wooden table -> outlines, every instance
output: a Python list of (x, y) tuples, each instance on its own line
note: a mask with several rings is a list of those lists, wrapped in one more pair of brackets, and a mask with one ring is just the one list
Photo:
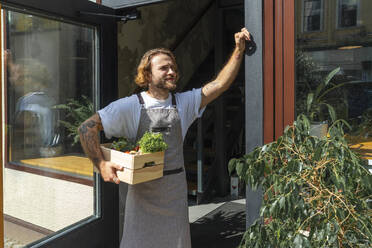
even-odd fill
[[(371, 166), (372, 166), (372, 138), (367, 138), (369, 139), (351, 139), (350, 144), (350, 148), (354, 150), (355, 150), (362, 155), (362, 157), (368, 160), (368, 165)], [(368, 169), (370, 170), (372, 174), (372, 168)]]
[(88, 158), (74, 155), (69, 155), (67, 156), (63, 156), (43, 158), (38, 158), (21, 160), (22, 163), (39, 167), (51, 169), (58, 171), (66, 172), (79, 175), (93, 177), (93, 165)]

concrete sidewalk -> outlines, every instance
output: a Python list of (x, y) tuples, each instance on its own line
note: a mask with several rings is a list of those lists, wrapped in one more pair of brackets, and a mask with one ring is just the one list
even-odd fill
[(217, 248), (236, 247), (239, 245), (246, 230), (246, 203), (245, 199), (234, 200), (228, 199), (224, 199), (206, 204), (194, 205), (189, 207), (189, 217), (192, 248), (199, 248), (212, 247)]
[(216, 200), (211, 203), (196, 205), (189, 206), (189, 222), (192, 223), (211, 212), (220, 206), (227, 202), (233, 202), (242, 204), (246, 204), (246, 202), (245, 198), (234, 200), (230, 200), (229, 198), (225, 198), (220, 201), (218, 199)]

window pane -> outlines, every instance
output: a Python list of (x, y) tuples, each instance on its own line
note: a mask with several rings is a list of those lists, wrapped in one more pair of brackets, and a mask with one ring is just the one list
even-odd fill
[(318, 31), (321, 29), (321, 25), (322, 5), (322, 1), (320, 0), (305, 0), (304, 3), (304, 14), (303, 18), (304, 26), (304, 31)]
[[(314, 122), (320, 122), (327, 121), (329, 125), (334, 121), (331, 114), (333, 109), (336, 114), (336, 119), (344, 119), (352, 126), (352, 130), (346, 129), (349, 138), (361, 142), (372, 138), (372, 36), (368, 35), (372, 30), (372, 24), (370, 14), (372, 7), (372, 1), (360, 1), (365, 9), (360, 12), (360, 19), (364, 26), (359, 26), (349, 29), (338, 29), (336, 25), (327, 25), (328, 29), (321, 32), (308, 34), (299, 32), (301, 23), (296, 23), (297, 36), (296, 47), (296, 114), (304, 113)], [(326, 5), (325, 23), (335, 24), (337, 10), (340, 5), (356, 10), (359, 1), (329, 1)], [(333, 70), (335, 74), (328, 85), (324, 84), (326, 78)], [(297, 15), (303, 6), (296, 6)]]
[(6, 242), (26, 245), (58, 231), (95, 214), (95, 200), (93, 169), (92, 165), (84, 155), (78, 140), (77, 125), (94, 113), (96, 70), (95, 45), (95, 28), (72, 24), (5, 9), (2, 13), (7, 25), (2, 31), (4, 35), (4, 65), (3, 96), (6, 102), (6, 112), (4, 117), (6, 123), (4, 171), (4, 225)]
[(356, 0), (340, 0), (339, 13), (339, 26), (342, 27), (349, 27), (356, 26), (357, 24), (358, 1)]

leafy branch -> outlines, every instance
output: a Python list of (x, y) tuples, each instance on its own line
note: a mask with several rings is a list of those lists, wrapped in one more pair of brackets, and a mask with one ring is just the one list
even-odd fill
[(264, 194), (263, 204), (260, 210), (261, 219), (256, 221), (247, 231), (243, 238), (240, 247), (372, 247), (372, 204), (371, 200), (372, 190), (372, 176), (366, 167), (365, 161), (361, 159), (359, 155), (350, 149), (344, 137), (343, 129), (346, 123), (338, 120), (331, 126), (329, 137), (318, 138), (309, 135), (310, 123), (306, 116), (300, 115), (292, 126), (287, 127), (283, 135), (276, 141), (258, 148), (243, 157), (232, 159), (229, 163), (229, 173), (236, 171), (239, 177), (253, 188), (262, 186)]

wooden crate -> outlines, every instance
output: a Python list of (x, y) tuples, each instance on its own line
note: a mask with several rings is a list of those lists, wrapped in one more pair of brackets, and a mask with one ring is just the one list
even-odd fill
[(139, 169), (132, 170), (124, 167), (124, 171), (117, 171), (117, 175), (119, 179), (123, 182), (130, 184), (138, 184), (140, 183), (149, 181), (160, 178), (163, 176), (163, 172), (164, 164), (160, 164), (156, 165)]
[(104, 144), (100, 146), (105, 160), (115, 163), (124, 167), (124, 171), (118, 171), (117, 174), (119, 179), (124, 182), (130, 184), (136, 184), (152, 180), (159, 178), (163, 176), (164, 160), (164, 152), (148, 153), (138, 155), (134, 154), (130, 154), (122, 152), (108, 148), (111, 144)]

